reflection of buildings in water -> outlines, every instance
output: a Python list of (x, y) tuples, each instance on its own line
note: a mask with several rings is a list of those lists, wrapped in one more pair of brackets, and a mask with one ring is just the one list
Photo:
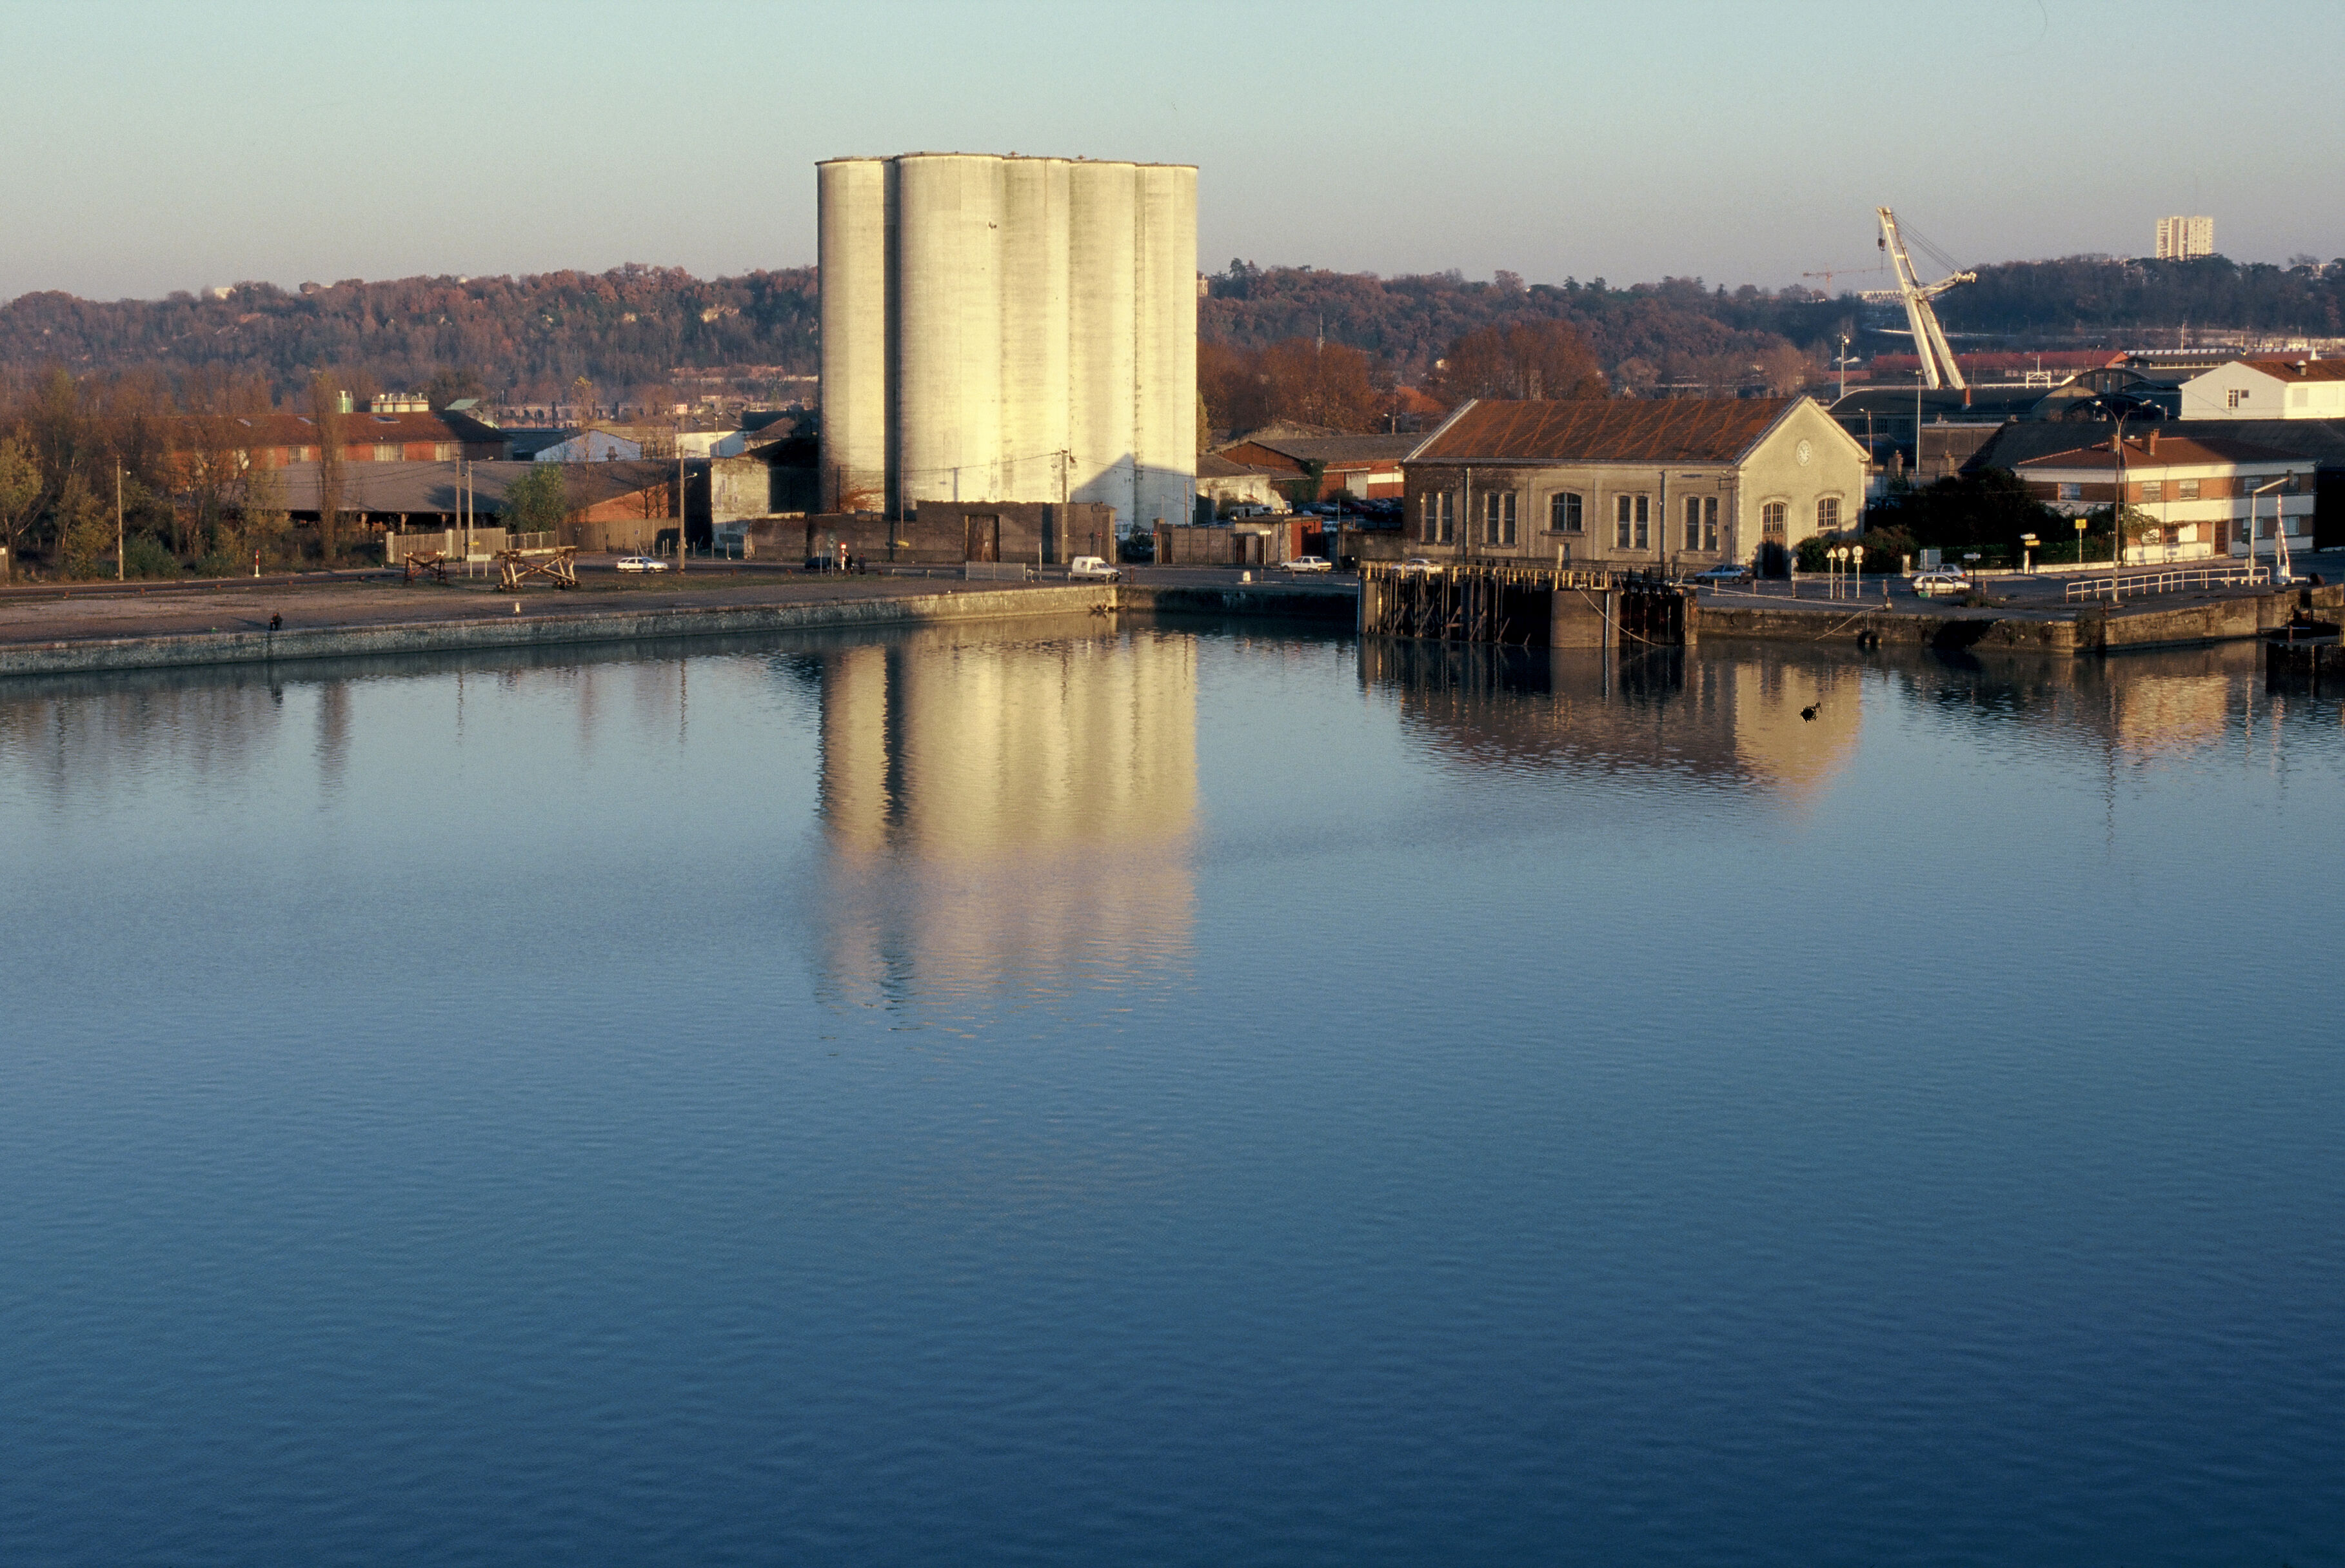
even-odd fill
[(821, 692), (821, 814), (828, 846), (829, 896), (821, 913), (830, 977), (844, 987), (889, 993), (963, 988), (1010, 972), (1046, 986), (1186, 949), (1194, 898), (1187, 852), (1196, 808), (1195, 643), (1183, 637), (967, 645), (940, 632), (813, 656)]
[[(283, 690), (261, 670), (245, 669), (225, 676), (208, 671), (190, 677), (176, 672), (40, 678), (0, 683), (0, 776), (12, 775), (46, 793), (121, 788), (127, 780), (241, 780), (275, 750), (267, 743), (277, 734), (284, 715)], [(321, 709), (320, 739), (322, 749), (339, 739)]]
[(2097, 751), (2110, 747), (2147, 756), (2188, 752), (2222, 743), (2259, 688), (2260, 649), (2251, 642), (2182, 648), (2137, 651), (2108, 658), (1980, 660), (1965, 658), (1894, 669), (1892, 675), (1923, 708), (1953, 709), (1983, 723), (2020, 723), (2047, 739)]
[(1622, 658), (1603, 650), (1517, 649), (1365, 639), (1361, 645), (1363, 680), (1397, 694), (1405, 722), (1441, 753), (1479, 765), (1590, 772), (1666, 773), (1694, 781), (1756, 784), (1804, 803), (1819, 794), (1854, 754), (1861, 724), (1860, 673), (1857, 667), (1668, 649)]
[(2128, 750), (2151, 753), (2189, 751), (2221, 740), (2230, 724), (2232, 682), (2222, 674), (2210, 673), (2191, 674), (2145, 673), (2118, 685), (2114, 708), (2115, 731), (2118, 743)]

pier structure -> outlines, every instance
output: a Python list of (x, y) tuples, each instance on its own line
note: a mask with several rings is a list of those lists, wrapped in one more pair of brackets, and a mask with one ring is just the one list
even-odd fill
[(1693, 590), (1660, 573), (1470, 561), (1414, 566), (1365, 561), (1361, 567), (1358, 630), (1365, 636), (1572, 648), (1690, 646), (1698, 641), (1699, 605)]

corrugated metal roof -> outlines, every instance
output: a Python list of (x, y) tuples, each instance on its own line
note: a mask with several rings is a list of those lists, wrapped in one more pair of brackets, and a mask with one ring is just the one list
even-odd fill
[[(589, 508), (621, 495), (672, 484), (676, 470), (673, 460), (642, 460), (543, 464), (523, 460), (474, 462), (469, 465), (477, 511), (484, 517), (501, 512), (507, 487), (531, 472), (550, 468), (563, 473), (566, 499), (573, 509)], [(368, 512), (449, 513), (457, 509), (459, 467), (454, 462), (392, 461), (343, 464), (340, 505), (349, 511)], [(268, 471), (277, 479), (282, 505), (298, 512), (320, 508), (320, 463), (296, 462)]]
[(1362, 434), (1318, 437), (1254, 436), (1245, 442), (1303, 462), (1338, 464), (1395, 462), (1406, 456), (1422, 438), (1416, 434), (1386, 435)]
[[(430, 413), (382, 415), (361, 411), (340, 415), (340, 439), (345, 445), (381, 442), (411, 443), (494, 440), (497, 433), (467, 420), (462, 428)], [(224, 417), (216, 427), (229, 433), (239, 445), (257, 447), (315, 445), (320, 442), (320, 427), (307, 416), (291, 413)], [(206, 416), (179, 416), (191, 425)]]
[(1468, 404), (1409, 455), (1416, 462), (1727, 462), (1738, 460), (1800, 399), (1700, 400), (1480, 400)]

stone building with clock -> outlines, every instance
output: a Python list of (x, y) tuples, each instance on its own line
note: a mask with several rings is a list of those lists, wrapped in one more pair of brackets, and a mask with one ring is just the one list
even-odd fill
[(1796, 544), (1813, 534), (1853, 533), (1860, 527), (1867, 470), (1863, 449), (1810, 397), (1765, 400), (1473, 400), (1462, 405), (1402, 461), (1408, 551), (1426, 558), (1696, 571), (1724, 561), (1780, 572)]

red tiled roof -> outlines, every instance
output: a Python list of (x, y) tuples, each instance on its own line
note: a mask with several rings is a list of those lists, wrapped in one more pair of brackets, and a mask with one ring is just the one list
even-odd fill
[[(2188, 467), (2246, 463), (2299, 462), (2309, 465), (2315, 460), (2309, 456), (2241, 441), (2218, 438), (2169, 437), (2159, 440), (2154, 453), (2146, 439), (2127, 437), (2124, 460), (2128, 472), (2164, 467)], [(2106, 440), (2096, 444), (2022, 460), (2015, 466), (2022, 470), (2036, 469), (2114, 470), (2117, 457)]]
[(1468, 405), (1410, 455), (1418, 462), (1592, 461), (1639, 462), (1725, 462), (1739, 460), (1797, 399), (1708, 400), (1480, 400)]
[(2249, 367), (2284, 380), (2299, 382), (2345, 380), (2345, 359), (2293, 359), (2256, 358), (2244, 360)]

